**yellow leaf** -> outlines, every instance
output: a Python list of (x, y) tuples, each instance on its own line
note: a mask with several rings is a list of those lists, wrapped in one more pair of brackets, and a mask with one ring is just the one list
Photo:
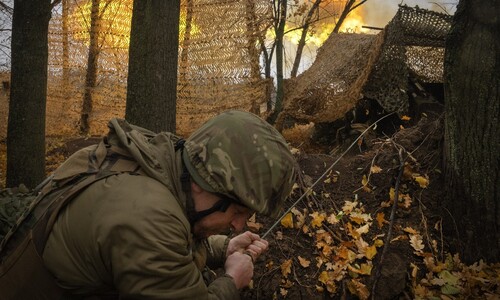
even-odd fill
[(421, 253), (424, 248), (424, 246), (421, 235), (416, 234), (410, 236), (410, 244), (413, 248), (417, 254)]
[(280, 285), (281, 287), (289, 289), (287, 288), (289, 288), (293, 286), (293, 282), (288, 279), (284, 280), (286, 279), (282, 279), (282, 281)]
[(403, 194), (402, 196), (404, 203), (403, 201), (403, 206), (406, 208), (410, 208), (412, 201), (411, 197), (407, 194)]
[(325, 220), (326, 216), (326, 214), (324, 213), (313, 212), (313, 213), (309, 215), (312, 217), (311, 225), (313, 228), (316, 227), (320, 227), (322, 226), (322, 222)]
[(334, 293), (337, 291), (337, 288), (333, 279), (333, 272), (330, 272), (325, 271), (321, 272), (318, 278), (319, 281), (325, 285), (328, 291), (329, 292), (333, 294)]
[(429, 183), (429, 180), (426, 178), (422, 176), (416, 176), (414, 179), (419, 185), (421, 188), (427, 188)]
[(339, 220), (335, 214), (333, 213), (329, 215), (327, 219), (327, 222), (333, 225), (338, 223), (339, 221)]
[(359, 297), (359, 299), (364, 300), (369, 298), (370, 293), (368, 289), (365, 285), (358, 281), (354, 279), (353, 279), (347, 283), (348, 288), (351, 293)]
[(281, 225), (286, 228), (293, 228), (293, 218), (292, 213), (287, 213), (281, 220)]
[(280, 288), (280, 294), (284, 297), (286, 297), (287, 293), (288, 295), (288, 290), (284, 288)]
[(356, 230), (359, 234), (360, 235), (368, 232), (371, 224), (372, 223), (368, 223), (364, 225), (357, 229)]
[(274, 264), (275, 263), (271, 260), (267, 262), (265, 266), (267, 270), (271, 270), (273, 268)]
[(306, 259), (301, 257), (302, 256), (298, 256), (298, 259), (301, 266), (305, 268), (309, 267), (310, 263), (310, 261)]
[(366, 248), (365, 252), (365, 256), (370, 260), (377, 254), (377, 250), (375, 245), (371, 246), (370, 246)]
[(285, 278), (291, 273), (292, 259), (288, 259), (282, 263), (280, 267), (281, 269), (282, 274)]
[(395, 198), (395, 192), (394, 188), (391, 187), (389, 193), (389, 197), (391, 201), (392, 202), (393, 202)]
[(370, 172), (374, 174), (380, 173), (382, 170), (382, 168), (378, 167), (380, 166), (374, 165), (370, 168)]
[(377, 213), (376, 217), (377, 223), (379, 228), (382, 228), (384, 223), (388, 221), (385, 220), (385, 214), (382, 212), (378, 212), (380, 213)]
[(366, 214), (358, 212), (352, 212), (350, 215), (351, 220), (360, 225), (369, 221), (373, 219), (372, 218), (370, 214)]
[(254, 213), (247, 221), (246, 223), (248, 228), (252, 231), (255, 232), (257, 232), (264, 226), (260, 223), (256, 222), (256, 214)]
[(418, 266), (412, 263), (410, 263), (410, 265), (412, 269), (411, 273), (411, 277), (415, 279), (417, 278), (418, 270), (419, 270)]
[(403, 121), (407, 121), (411, 120), (411, 117), (404, 115), (401, 117), (402, 122)]
[(405, 227), (403, 230), (403, 231), (413, 235), (419, 234), (417, 233), (419, 232), (414, 229), (410, 227)]
[[(296, 218), (297, 220), (295, 226), (297, 228), (303, 227), (301, 226), (304, 225), (305, 221), (305, 217), (304, 213), (300, 212), (297, 208), (293, 207), (291, 211)], [(306, 209), (304, 209), (304, 212), (306, 212)]]
[(380, 247), (384, 245), (384, 241), (379, 239), (377, 239), (375, 240), (373, 245), (377, 247)]
[(330, 279), (327, 271), (322, 271), (319, 276), (318, 279), (321, 283), (326, 284), (329, 280)]
[(373, 265), (364, 263), (362, 263), (361, 266), (357, 267), (353, 267), (351, 264), (347, 265), (348, 269), (353, 272), (362, 275), (370, 275), (373, 267)]
[(363, 175), (362, 180), (362, 185), (365, 186), (368, 184), (368, 180), (366, 175)]
[(358, 204), (358, 202), (356, 201), (353, 202), (349, 201), (345, 201), (345, 203), (342, 209), (344, 213), (349, 214)]
[(290, 150), (290, 152), (294, 155), (300, 154), (300, 150), (296, 148), (293, 148), (293, 146)]

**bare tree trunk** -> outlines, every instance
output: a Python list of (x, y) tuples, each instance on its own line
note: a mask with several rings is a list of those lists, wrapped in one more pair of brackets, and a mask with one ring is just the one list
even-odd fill
[(448, 38), (445, 57), (445, 110), (446, 114), (445, 127), (445, 150), (447, 189), (446, 206), (454, 218), (449, 224), (457, 224), (460, 242), (455, 250), (461, 251), (464, 259), (468, 263), (482, 259), (491, 262), (498, 262), (500, 258), (500, 137), (500, 57), (498, 0), (461, 0), (458, 6), (451, 32)]
[(301, 37), (298, 44), (297, 49), (296, 55), (294, 61), (291, 72), (291, 76), (292, 78), (296, 77), (300, 63), (303, 50), (304, 46), (305, 46), (308, 29), (310, 25), (314, 12), (316, 12), (321, 2), (321, 0), (316, 0), (310, 9), (304, 21), (304, 24), (302, 30)]
[(81, 134), (88, 134), (90, 129), (89, 118), (93, 108), (93, 91), (96, 86), (97, 78), (98, 59), (100, 50), (98, 36), (99, 38), (99, 6), (100, 0), (92, 0), (89, 35), (90, 39), (88, 55), (87, 68), (85, 83), (85, 89), (82, 107), (80, 123), (80, 130)]
[(48, 39), (48, 27), (51, 14), (50, 7), (50, 0), (15, 0), (12, 26), (11, 59), (11, 91), (9, 105), (7, 148), (7, 171), (6, 186), (11, 187), (24, 183), (27, 187), (32, 188), (42, 181), (45, 176), (45, 119), (47, 87)]
[(156, 132), (163, 131), (175, 132), (176, 120), (177, 79), (179, 32), (180, 0), (170, 1), (146, 0), (135, 0), (133, 7), (132, 25), (129, 55), (129, 65), (126, 108), (126, 119), (132, 123)]
[(251, 68), (251, 78), (260, 78), (259, 53), (257, 47), (257, 37), (259, 33), (257, 31), (257, 27), (255, 23), (257, 22), (257, 17), (255, 11), (255, 0), (246, 0), (246, 20), (248, 39), (247, 47), (248, 49)]
[(272, 89), (274, 89), (274, 85), (271, 79), (271, 62), (273, 54), (275, 48), (275, 44), (273, 44), (273, 45), (270, 52), (268, 52), (265, 44), (264, 39), (260, 34), (259, 37), (259, 41), (264, 61), (264, 75), (266, 79), (270, 80), (270, 84), (266, 84), (266, 95), (268, 95), (268, 99), (266, 105), (266, 110), (269, 114), (272, 110), (272, 100), (271, 96), (272, 92)]
[(287, 11), (287, 0), (279, 0), (279, 18), (278, 25), (276, 29), (276, 74), (277, 86), (276, 99), (273, 113), (271, 115), (268, 121), (272, 124), (275, 122), (278, 115), (282, 110), (283, 100), (284, 96), (283, 63), (284, 58), (283, 47), (283, 42)]

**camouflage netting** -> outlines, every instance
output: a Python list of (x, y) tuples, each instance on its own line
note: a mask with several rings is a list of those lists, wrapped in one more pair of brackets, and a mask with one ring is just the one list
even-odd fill
[(340, 34), (332, 34), (321, 48), (313, 65), (298, 77), (288, 80), (285, 91), (284, 110), (278, 121), (279, 126), (288, 115), (299, 120), (318, 123), (334, 121), (341, 118), (356, 105), (357, 101), (364, 97), (376, 100), (387, 112), (396, 112), (401, 115), (406, 114), (408, 109), (408, 78), (410, 74), (424, 82), (442, 82), (445, 37), (451, 26), (451, 16), (422, 9), (401, 6), (391, 22), (378, 35)]
[[(269, 2), (264, 0), (221, 1), (195, 0), (182, 0), (181, 4), (177, 120), (177, 133), (186, 135), (203, 122), (219, 112), (233, 108), (248, 110), (259, 106), (267, 100), (266, 85), (272, 83), (261, 78), (259, 70), (259, 50), (257, 40), (264, 34), (270, 20), (269, 16), (271, 12)], [(89, 32), (91, 1), (81, 0), (66, 0), (53, 9), (49, 30), (49, 68), (46, 130), (48, 135), (77, 134), (85, 87), (89, 46)], [(92, 88), (93, 108), (90, 118), (90, 133), (100, 135), (106, 133), (107, 121), (113, 117), (124, 117), (125, 108), (128, 65), (128, 52), (132, 7), (133, 0), (101, 1), (99, 28), (99, 49), (97, 79), (97, 86)], [(0, 128), (0, 140), (6, 137), (6, 125)], [(7, 124), (7, 114), (0, 114), (0, 123)], [(0, 94), (0, 101), (7, 103), (7, 95)]]

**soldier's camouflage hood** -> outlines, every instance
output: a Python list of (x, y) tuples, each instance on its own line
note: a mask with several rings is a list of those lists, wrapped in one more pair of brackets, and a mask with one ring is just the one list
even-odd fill
[(186, 207), (186, 199), (179, 179), (182, 173), (182, 167), (180, 155), (180, 151), (175, 152), (175, 144), (180, 138), (172, 133), (166, 132), (154, 133), (146, 129), (130, 124), (124, 120), (120, 119), (111, 119), (108, 125), (110, 129), (107, 138), (108, 144), (118, 146), (117, 150), (122, 149), (127, 151), (127, 155), (132, 156), (146, 174), (162, 183), (171, 191), (178, 201), (181, 206)]
[(228, 111), (217, 116), (207, 122), (187, 139), (183, 156), (184, 162), (194, 181), (205, 190), (214, 193), (222, 194), (254, 210), (264, 214), (274, 216), (279, 212), (286, 197), (290, 194), (295, 178), (295, 161), (284, 139), (276, 129), (265, 121), (253, 114), (241, 111)]

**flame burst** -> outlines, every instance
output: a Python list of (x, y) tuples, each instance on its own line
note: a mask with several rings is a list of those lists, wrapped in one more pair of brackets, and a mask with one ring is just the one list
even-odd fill
[(363, 18), (363, 11), (359, 8), (350, 13), (344, 21), (340, 29), (340, 32), (355, 33), (367, 33), (369, 30), (361, 27), (364, 25)]

